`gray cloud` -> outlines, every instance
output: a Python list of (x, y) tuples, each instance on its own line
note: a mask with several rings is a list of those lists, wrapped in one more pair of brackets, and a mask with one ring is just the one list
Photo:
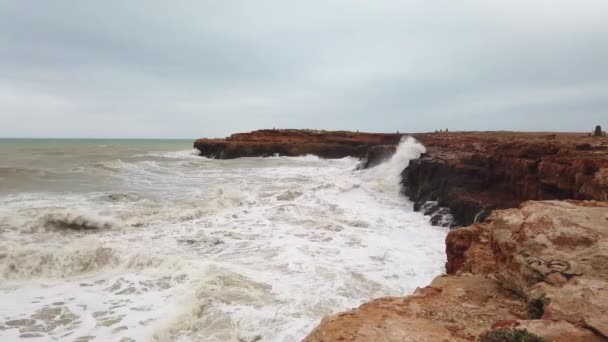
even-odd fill
[(439, 128), (586, 131), (596, 124), (608, 124), (608, 2), (594, 0), (512, 1), (501, 3), (482, 1), (449, 1), (343, 0), (296, 2), (278, 1), (177, 1), (175, 5), (162, 1), (48, 2), (0, 1), (0, 136), (85, 137), (174, 137), (223, 136), (231, 132), (270, 127), (353, 129), (376, 131), (421, 131)]

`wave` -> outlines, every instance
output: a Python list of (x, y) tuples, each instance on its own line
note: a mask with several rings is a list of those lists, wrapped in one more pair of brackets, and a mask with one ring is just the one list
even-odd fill
[(22, 249), (12, 248), (9, 253), (3, 254), (0, 258), (0, 275), (2, 279), (29, 279), (37, 277), (41, 277), (52, 278), (56, 277), (61, 278), (82, 274), (99, 270), (105, 267), (119, 264), (119, 259), (112, 248), (104, 247), (99, 247), (88, 249), (82, 247), (78, 248), (73, 248), (73, 246), (68, 246), (58, 250)]
[(118, 226), (117, 222), (90, 212), (67, 210), (62, 210), (60, 211), (46, 214), (41, 218), (43, 227), (47, 229), (64, 230), (92, 230), (111, 229)]
[(113, 160), (97, 162), (95, 165), (96, 167), (101, 168), (113, 170), (117, 170), (125, 167), (126, 164), (120, 159), (113, 159)]
[(17, 211), (5, 209), (0, 209), (0, 230), (13, 231), (25, 233), (62, 232), (72, 231), (91, 232), (121, 228), (126, 225), (118, 218), (100, 215), (90, 210), (82, 208), (61, 209), (53, 208), (32, 208)]
[(123, 247), (119, 248), (111, 246), (99, 246), (99, 240), (85, 238), (65, 244), (59, 244), (53, 247), (47, 246), (43, 249), (23, 248), (14, 246), (6, 253), (0, 253), (0, 279), (11, 280), (24, 280), (37, 278), (60, 279), (78, 276), (103, 270), (110, 270), (118, 272), (133, 271), (141, 272), (147, 270), (153, 273), (161, 273), (174, 272), (183, 268), (189, 268), (188, 263), (181, 258), (155, 255), (143, 253), (131, 253), (128, 248)]
[(402, 138), (393, 156), (388, 160), (374, 168), (361, 171), (366, 176), (366, 180), (372, 182), (374, 187), (378, 190), (384, 192), (390, 192), (399, 193), (401, 190), (400, 181), (401, 183), (401, 174), (408, 165), (411, 160), (419, 158), (421, 154), (426, 152), (426, 148), (413, 137), (408, 136)]
[(196, 149), (190, 149), (186, 150), (183, 150), (167, 152), (155, 152), (143, 154), (138, 154), (132, 156), (134, 157), (152, 157), (170, 159), (198, 159), (196, 160), (207, 159), (200, 156), (200, 151)]
[(43, 177), (47, 175), (48, 171), (41, 169), (22, 168), (16, 167), (0, 167), (0, 177), (11, 176), (28, 176)]
[[(265, 317), (267, 325), (277, 318), (278, 312), (270, 311), (269, 307), (278, 306), (282, 304), (273, 293), (271, 285), (257, 281), (235, 272), (215, 266), (211, 266), (199, 275), (198, 280), (193, 282), (183, 296), (178, 311), (174, 313), (172, 317), (167, 318), (156, 327), (156, 331), (153, 335), (153, 341), (161, 341), (174, 340), (182, 338), (197, 340), (214, 341), (261, 341), (267, 326), (261, 326), (254, 320), (238, 319), (238, 323), (233, 321), (238, 318), (245, 318), (246, 314), (234, 312), (234, 308), (241, 308), (246, 311), (252, 311), (257, 318)], [(240, 329), (235, 329), (234, 324), (238, 324)]]

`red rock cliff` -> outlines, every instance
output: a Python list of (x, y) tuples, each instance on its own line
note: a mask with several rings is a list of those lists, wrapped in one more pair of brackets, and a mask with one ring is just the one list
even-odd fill
[(400, 140), (403, 134), (393, 133), (366, 133), (338, 131), (299, 130), (282, 129), (278, 130), (260, 130), (247, 133), (234, 134), (224, 139), (200, 139), (194, 142), (194, 148), (198, 149), (203, 156), (221, 159), (230, 159), (242, 157), (264, 157), (276, 155), (289, 156), (299, 156), (309, 154), (313, 154), (323, 158), (340, 158), (348, 156), (361, 158), (365, 156), (369, 149), (374, 146), (383, 145), (395, 146)]
[(402, 175), (405, 194), (416, 203), (416, 208), (420, 208), (426, 201), (438, 201), (438, 207), (449, 207), (459, 225), (469, 225), (486, 217), (493, 209), (512, 208), (527, 200), (573, 199), (607, 201), (608, 197), (608, 139), (573, 134), (494, 133), (437, 133), (413, 135), (427, 147), (428, 153), (418, 160), (412, 161)]

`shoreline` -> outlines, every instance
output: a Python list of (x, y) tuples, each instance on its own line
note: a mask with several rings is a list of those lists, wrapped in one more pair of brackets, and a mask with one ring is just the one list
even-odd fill
[[(602, 341), (608, 338), (608, 281), (608, 200), (608, 139), (572, 133), (463, 132), (409, 133), (424, 145), (428, 152), (412, 162), (402, 173), (403, 192), (415, 203), (415, 208), (431, 216), (431, 223), (441, 222), (441, 216), (452, 215), (456, 225), (467, 227), (451, 230), (446, 239), (447, 275), (438, 276), (431, 284), (406, 297), (377, 299), (348, 312), (326, 317), (303, 341), (466, 341), (475, 340), (492, 341), (509, 336), (540, 337), (550, 341)], [(326, 158), (338, 158), (351, 155), (362, 159), (361, 168), (372, 167), (390, 157), (403, 134), (378, 134), (300, 130), (265, 130), (233, 135), (229, 139), (197, 140), (194, 145), (204, 156), (223, 158), (255, 156), (316, 154)]]

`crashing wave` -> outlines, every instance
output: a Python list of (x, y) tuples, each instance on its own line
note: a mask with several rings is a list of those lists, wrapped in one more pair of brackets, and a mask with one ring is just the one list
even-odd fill
[(61, 278), (96, 271), (105, 267), (118, 264), (119, 260), (113, 249), (105, 247), (98, 247), (90, 250), (82, 249), (73, 250), (67, 249), (51, 251), (50, 250), (44, 251), (28, 249), (18, 250), (3, 254), (0, 258), (0, 273), (1, 279), (29, 279), (35, 277), (57, 277)]
[(200, 155), (200, 151), (197, 149), (188, 149), (190, 150), (185, 150), (166, 152), (155, 152), (143, 154), (137, 154), (132, 157), (152, 157), (170, 159), (194, 159), (199, 160), (204, 159)]
[(56, 212), (48, 213), (42, 216), (42, 226), (47, 229), (68, 230), (92, 230), (111, 229), (117, 226), (117, 223), (107, 218), (102, 217), (95, 214), (82, 211), (63, 210)]
[(411, 160), (419, 158), (421, 154), (426, 152), (426, 148), (414, 138), (409, 136), (402, 138), (393, 156), (388, 160), (372, 169), (361, 171), (367, 175), (368, 180), (372, 182), (379, 191), (386, 192), (390, 192), (399, 193), (401, 190), (400, 180), (401, 182), (401, 174), (408, 165)]

